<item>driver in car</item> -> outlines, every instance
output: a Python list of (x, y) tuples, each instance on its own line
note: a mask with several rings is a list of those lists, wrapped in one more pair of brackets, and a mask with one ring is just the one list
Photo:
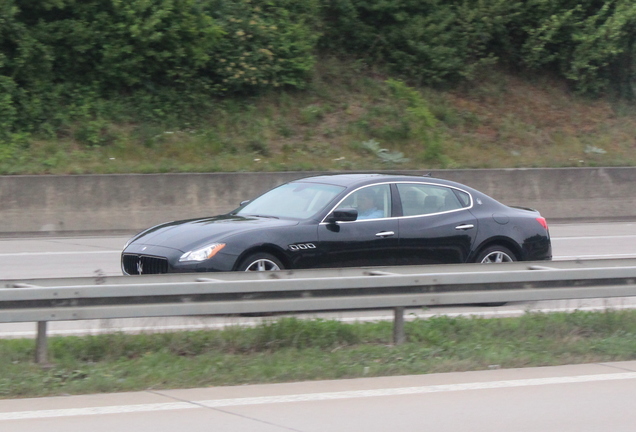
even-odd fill
[(357, 199), (358, 207), (357, 205), (358, 213), (358, 220), (363, 219), (370, 219), (381, 218), (384, 216), (384, 212), (376, 206), (375, 194), (372, 190), (368, 189), (364, 189), (359, 192)]

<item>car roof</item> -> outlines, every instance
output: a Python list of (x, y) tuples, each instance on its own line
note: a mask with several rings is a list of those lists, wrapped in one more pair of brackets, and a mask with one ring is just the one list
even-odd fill
[(429, 183), (449, 186), (453, 186), (465, 189), (474, 190), (460, 183), (432, 177), (428, 175), (383, 174), (377, 173), (350, 173), (348, 174), (343, 174), (321, 175), (303, 178), (294, 181), (301, 182), (324, 183), (348, 187), (357, 187), (380, 182), (416, 182)]

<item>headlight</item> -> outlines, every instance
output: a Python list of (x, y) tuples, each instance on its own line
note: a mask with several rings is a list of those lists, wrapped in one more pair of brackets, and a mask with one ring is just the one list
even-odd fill
[(225, 243), (213, 243), (202, 248), (192, 251), (187, 252), (180, 257), (179, 262), (192, 261), (203, 261), (207, 259), (211, 258), (224, 247), (225, 247)]

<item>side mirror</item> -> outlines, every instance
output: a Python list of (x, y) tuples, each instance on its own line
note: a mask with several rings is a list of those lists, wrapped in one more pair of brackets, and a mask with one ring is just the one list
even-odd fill
[(358, 214), (357, 209), (353, 208), (342, 208), (334, 210), (332, 214), (327, 218), (327, 222), (333, 223), (340, 222), (348, 222), (357, 220)]

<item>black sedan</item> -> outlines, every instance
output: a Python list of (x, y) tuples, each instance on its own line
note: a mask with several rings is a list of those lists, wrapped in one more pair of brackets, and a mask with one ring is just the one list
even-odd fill
[(376, 174), (346, 174), (310, 177), (283, 184), (246, 203), (226, 215), (165, 223), (141, 232), (129, 241), (122, 252), (122, 271), (129, 275), (183, 272), (248, 271), (359, 266), (380, 266), (475, 262), (480, 263), (545, 260), (551, 260), (551, 243), (546, 220), (535, 210), (507, 206), (476, 190), (458, 183), (429, 177)]

